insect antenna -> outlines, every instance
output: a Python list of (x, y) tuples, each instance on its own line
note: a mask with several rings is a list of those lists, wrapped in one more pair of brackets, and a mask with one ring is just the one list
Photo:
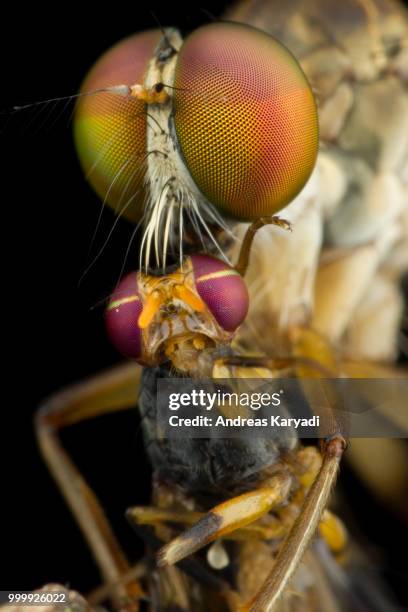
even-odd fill
[[(32, 133), (31, 131), (32, 136), (36, 136), (47, 126), (48, 130), (50, 130), (52, 125), (54, 125), (56, 121), (56, 118), (52, 119), (51, 126), (48, 123), (56, 109), (58, 105), (58, 102), (49, 102), (48, 104), (36, 109), (36, 111), (33, 115), (31, 119), (27, 122), (24, 129), (28, 132), (29, 129), (37, 120), (40, 121), (36, 126)], [(66, 108), (67, 103), (69, 104), (70, 101), (65, 101), (62, 112), (57, 117), (62, 115), (62, 114)], [(44, 115), (41, 120), (40, 119), (41, 115)]]
[(130, 86), (121, 84), (120, 85), (98, 88), (94, 90), (72, 94), (68, 96), (61, 96), (33, 102), (22, 105), (14, 105), (9, 112), (18, 112), (35, 107), (45, 106), (51, 103), (64, 101), (69, 102), (76, 99), (101, 93), (112, 93), (120, 95), (129, 95)]
[[(119, 85), (100, 88), (84, 92), (80, 92), (66, 96), (59, 96), (42, 100), (36, 101), (21, 105), (13, 105), (10, 109), (0, 111), (0, 115), (7, 115), (7, 120), (2, 129), (2, 134), (8, 126), (10, 120), (24, 111), (32, 109), (38, 110), (29, 121), (25, 127), (25, 130), (29, 128), (50, 105), (53, 105), (49, 113), (37, 129), (36, 134), (42, 129), (60, 102), (64, 102), (62, 109), (53, 120), (50, 127), (56, 123), (64, 113), (71, 102), (76, 101), (81, 98), (102, 93), (109, 93), (124, 96), (131, 96), (132, 89), (127, 85)], [(69, 123), (72, 119), (75, 108), (73, 108)]]
[[(62, 106), (61, 110), (53, 120), (51, 124), (47, 126), (50, 131), (58, 122), (63, 116), (64, 114), (68, 109), (71, 101), (67, 100)], [(70, 112), (68, 121), (68, 125), (72, 122), (74, 113), (75, 111), (75, 106), (74, 104), (71, 112)]]
[[(40, 125), (40, 127), (35, 130), (34, 134), (37, 133), (53, 113), (57, 102), (53, 102), (52, 100), (47, 100), (39, 107), (32, 105), (26, 105), (22, 107), (13, 107), (10, 109), (1, 111), (1, 115), (6, 116), (6, 120), (2, 126), (1, 134), (3, 134), (9, 126), (10, 122), (17, 116), (22, 115), (21, 111), (25, 110), (31, 107), (35, 110), (27, 122), (21, 127), (26, 134), (29, 129), (40, 116), (47, 110), (49, 111), (45, 118)], [(51, 110), (49, 107), (52, 105)]]

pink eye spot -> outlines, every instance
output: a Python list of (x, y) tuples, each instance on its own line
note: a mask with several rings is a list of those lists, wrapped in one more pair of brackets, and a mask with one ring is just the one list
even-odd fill
[(235, 331), (245, 318), (248, 310), (249, 302), (248, 292), (244, 281), (237, 271), (218, 259), (205, 255), (192, 255), (191, 260), (196, 288), (202, 300), (204, 301), (218, 323), (223, 329), (230, 332)]
[(112, 295), (106, 311), (105, 318), (106, 327), (109, 338), (118, 351), (124, 355), (141, 362), (142, 348), (142, 332), (138, 325), (138, 320), (142, 310), (142, 303), (139, 295), (136, 271), (124, 277)]

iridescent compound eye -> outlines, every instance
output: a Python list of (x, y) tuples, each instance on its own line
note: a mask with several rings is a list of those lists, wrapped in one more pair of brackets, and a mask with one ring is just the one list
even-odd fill
[(176, 67), (174, 99), (174, 120), (176, 133), (186, 165), (200, 191), (226, 215), (244, 220), (248, 220), (275, 213), (291, 201), (303, 187), (310, 175), (315, 162), (318, 146), (318, 129), (316, 105), (311, 89), (300, 67), (289, 51), (268, 35), (254, 28), (234, 23), (220, 23), (201, 27), (187, 38), (180, 51)]
[(157, 263), (165, 263), (167, 247), (182, 229), (184, 214), (197, 216), (202, 223), (216, 217), (207, 205), (208, 201), (226, 216), (243, 220), (252, 220), (275, 213), (285, 206), (299, 193), (311, 174), (316, 158), (318, 146), (317, 112), (313, 94), (304, 74), (295, 59), (280, 43), (261, 31), (241, 24), (220, 23), (200, 27), (183, 42), (176, 30), (167, 29), (165, 36), (159, 31), (148, 31), (128, 38), (111, 49), (98, 61), (83, 84), (81, 92), (95, 92), (79, 98), (75, 121), (75, 137), (81, 163), (89, 181), (101, 198), (122, 215), (137, 221), (143, 214), (145, 227), (141, 247), (147, 269), (152, 245), (154, 243)]
[[(75, 141), (82, 167), (90, 183), (99, 196), (118, 212), (133, 220), (137, 220), (142, 214), (144, 199), (144, 162), (146, 158), (146, 115), (145, 104), (140, 100), (111, 93), (101, 92), (80, 98), (77, 105), (74, 123)], [(106, 52), (92, 68), (81, 87), (81, 92), (89, 92), (123, 83), (131, 85), (138, 82), (142, 82), (150, 59), (161, 36), (161, 31), (155, 30), (141, 33), (125, 39)]]
[(220, 326), (226, 331), (235, 331), (245, 318), (249, 307), (249, 298), (247, 288), (243, 279), (237, 271), (218, 259), (204, 255), (191, 255), (191, 260), (194, 276), (195, 284), (197, 291)]
[(112, 296), (107, 308), (105, 318), (106, 326), (108, 334), (113, 344), (120, 353), (139, 361), (142, 353), (142, 332), (137, 323), (142, 310), (142, 303), (139, 295), (137, 279), (137, 272), (132, 272), (122, 279)]

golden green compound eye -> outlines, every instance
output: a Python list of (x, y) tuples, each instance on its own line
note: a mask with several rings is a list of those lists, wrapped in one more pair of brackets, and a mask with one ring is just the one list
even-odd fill
[(174, 124), (179, 144), (187, 167), (200, 191), (226, 215), (243, 220), (250, 220), (277, 212), (292, 200), (304, 186), (314, 168), (318, 147), (318, 128), (316, 104), (309, 84), (298, 63), (287, 49), (268, 35), (252, 27), (231, 23), (220, 23), (201, 27), (187, 38), (179, 53), (175, 77)]
[[(132, 220), (140, 219), (145, 199), (144, 188), (144, 177), (146, 154), (146, 113), (144, 103), (134, 98), (125, 97), (112, 93), (101, 92), (81, 97), (76, 108), (74, 123), (75, 143), (83, 170), (88, 180), (101, 199), (105, 201), (117, 212)], [(90, 71), (81, 88), (81, 92), (91, 92), (101, 88), (123, 84), (141, 83), (154, 50), (161, 36), (159, 29), (137, 34), (123, 40), (109, 50), (101, 57)]]

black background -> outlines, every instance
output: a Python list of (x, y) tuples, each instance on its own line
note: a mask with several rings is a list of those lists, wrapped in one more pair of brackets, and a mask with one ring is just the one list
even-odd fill
[[(101, 204), (83, 179), (72, 144), (70, 114), (74, 106), (48, 105), (14, 114), (3, 114), (1, 199), (3, 251), (2, 268), (3, 300), (2, 337), (3, 372), (1, 420), (0, 495), (0, 542), (1, 562), (0, 589), (31, 589), (51, 580), (70, 584), (84, 592), (99, 582), (97, 570), (77, 528), (37, 452), (32, 429), (32, 417), (39, 402), (55, 390), (120, 360), (104, 335), (102, 302), (115, 285), (133, 228), (120, 220), (104, 253), (78, 286), (79, 280), (91, 258), (87, 254)], [(185, 9), (176, 5), (129, 8), (125, 3), (96, 7), (61, 3), (50, 9), (40, 5), (10, 8), (3, 16), (1, 43), (2, 71), (2, 108), (75, 93), (88, 68), (111, 44), (134, 31), (157, 27), (151, 9), (163, 25), (175, 25), (187, 31), (210, 19), (200, 8)], [(148, 503), (150, 474), (144, 455), (136, 414), (127, 413), (74, 427), (63, 439), (95, 488), (131, 558), (137, 558), (141, 546), (122, 516), (125, 508), (136, 503)], [(379, 559), (391, 584), (403, 599), (405, 562), (401, 554), (401, 524), (380, 508), (371, 506), (372, 501), (362, 485), (345, 468), (341, 477), (351, 504), (364, 527), (364, 536), (384, 551)], [(114, 217), (105, 212), (93, 256), (113, 225)], [(205, 9), (216, 16), (222, 12), (223, 3), (206, 1)], [(133, 249), (126, 268), (137, 268), (137, 248)]]

